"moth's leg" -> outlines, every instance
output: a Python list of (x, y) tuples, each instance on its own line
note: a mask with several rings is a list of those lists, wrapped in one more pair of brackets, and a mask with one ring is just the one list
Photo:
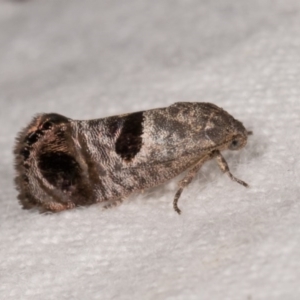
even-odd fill
[(108, 209), (113, 208), (119, 206), (123, 203), (124, 199), (125, 198), (122, 198), (118, 199), (114, 201), (113, 202), (108, 204), (104, 206), (103, 205), (103, 209)]
[(248, 187), (248, 184), (245, 182), (233, 176), (229, 169), (228, 165), (226, 161), (219, 151), (217, 149), (215, 152), (214, 150), (215, 156), (215, 157), (217, 160), (217, 162), (222, 172), (227, 174), (231, 179), (232, 180), (246, 187)]
[(199, 170), (202, 166), (210, 157), (204, 157), (206, 158), (202, 159), (198, 162), (191, 168), (183, 179), (178, 183), (179, 187), (179, 188), (176, 193), (173, 202), (173, 207), (175, 211), (179, 214), (181, 214), (181, 210), (178, 207), (178, 201), (184, 188), (192, 181)]

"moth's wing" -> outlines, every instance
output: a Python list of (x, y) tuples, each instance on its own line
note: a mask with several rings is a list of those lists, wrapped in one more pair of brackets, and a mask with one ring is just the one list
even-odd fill
[(130, 114), (118, 117), (113, 121), (108, 119), (104, 120), (106, 128), (110, 127), (108, 123), (114, 124), (114, 128), (119, 127), (115, 132), (115, 138), (113, 143), (104, 145), (102, 140), (96, 147), (106, 149), (105, 157), (108, 157), (108, 162), (97, 160), (101, 168), (106, 170), (105, 175), (101, 177), (102, 186), (101, 191), (105, 198), (111, 198), (115, 194), (119, 194), (147, 188), (161, 184), (174, 177), (191, 167), (208, 153), (207, 148), (210, 142), (205, 136), (202, 129), (206, 116), (202, 115), (199, 121), (199, 108), (196, 112), (194, 105), (178, 105), (167, 108), (158, 109)]

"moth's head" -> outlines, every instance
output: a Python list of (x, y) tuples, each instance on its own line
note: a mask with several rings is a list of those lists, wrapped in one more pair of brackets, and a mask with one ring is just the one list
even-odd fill
[(205, 136), (209, 138), (213, 144), (213, 148), (217, 148), (219, 150), (227, 150), (225, 149), (234, 150), (238, 150), (244, 147), (247, 143), (248, 134), (249, 135), (253, 133), (246, 130), (246, 129), (241, 122), (233, 118), (232, 116), (222, 109), (212, 104), (210, 104), (214, 106), (211, 109), (211, 113), (208, 117), (205, 130)]
[(17, 139), (15, 150), (15, 164), (17, 175), (15, 180), (17, 188), (19, 192), (19, 199), (24, 208), (28, 208), (37, 207), (42, 210), (58, 211), (75, 206), (73, 196), (83, 190), (82, 183), (81, 168), (76, 158), (76, 151), (72, 136), (71, 120), (59, 114), (43, 114), (35, 117), (29, 125), (25, 129), (21, 131)]
[(231, 125), (228, 130), (227, 141), (228, 139), (227, 148), (227, 149), (232, 150), (238, 150), (246, 146), (248, 137), (248, 135), (252, 134), (252, 132), (246, 130), (246, 129), (241, 122), (233, 118), (232, 117), (231, 124)]

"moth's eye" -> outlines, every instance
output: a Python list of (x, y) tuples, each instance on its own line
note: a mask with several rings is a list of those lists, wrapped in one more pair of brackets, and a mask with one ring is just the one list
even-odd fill
[(235, 148), (239, 145), (239, 141), (237, 140), (233, 140), (231, 144), (232, 147)]
[(229, 145), (228, 149), (232, 150), (236, 150), (241, 148), (243, 144), (242, 138), (240, 136), (236, 136), (236, 138), (235, 136)]

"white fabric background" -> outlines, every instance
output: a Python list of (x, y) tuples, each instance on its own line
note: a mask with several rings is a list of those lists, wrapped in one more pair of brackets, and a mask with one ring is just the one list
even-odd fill
[[(0, 299), (246, 299), (300, 299), (300, 185), (299, 139), (300, 120), (300, 2), (296, 0), (275, 1), (269, 0), (236, 1), (232, 0), (143, 1), (51, 0), (8, 1), (1, 0), (0, 5), (0, 143), (1, 150), (0, 171), (1, 192), (0, 200)], [(180, 217), (173, 211), (172, 204), (178, 178), (166, 185), (129, 198), (122, 206), (103, 212), (98, 205), (51, 215), (44, 215), (21, 209), (13, 183), (14, 173), (12, 151), (16, 134), (37, 112), (56, 112), (77, 119), (94, 118), (170, 105), (177, 101), (199, 101), (212, 102), (226, 109), (254, 133), (245, 149), (238, 153), (224, 153), (232, 172), (250, 184), (251, 188), (246, 189), (221, 174), (215, 162), (207, 163), (196, 179), (183, 193), (179, 204), (183, 212)]]

